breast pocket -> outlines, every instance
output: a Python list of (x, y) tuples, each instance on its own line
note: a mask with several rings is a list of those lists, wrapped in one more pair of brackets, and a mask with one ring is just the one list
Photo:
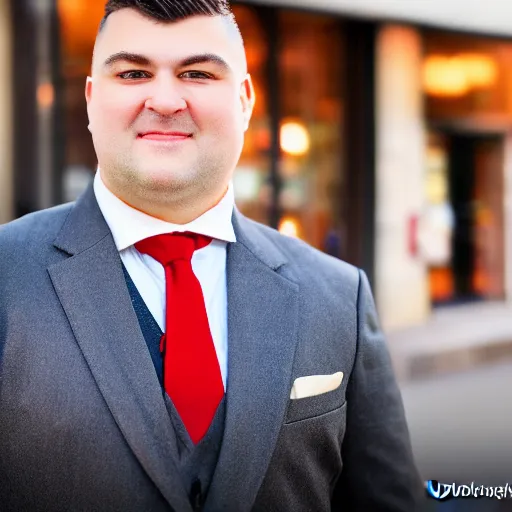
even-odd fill
[(319, 395), (297, 399), (290, 399), (286, 415), (285, 425), (307, 419), (316, 417), (334, 411), (343, 407), (345, 403), (345, 386), (340, 386), (339, 388)]

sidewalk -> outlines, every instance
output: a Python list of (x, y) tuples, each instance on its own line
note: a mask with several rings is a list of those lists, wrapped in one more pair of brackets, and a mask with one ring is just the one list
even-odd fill
[(468, 369), (476, 366), (493, 362), (505, 358), (512, 358), (512, 305), (500, 302), (476, 303), (460, 306), (453, 306), (434, 310), (429, 320), (423, 325), (386, 333), (387, 340), (398, 380), (402, 381), (423, 378), (435, 375)]

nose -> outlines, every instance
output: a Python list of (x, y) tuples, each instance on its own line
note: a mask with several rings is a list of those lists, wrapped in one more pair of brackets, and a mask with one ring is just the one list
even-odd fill
[(187, 103), (183, 96), (183, 91), (181, 90), (179, 82), (170, 78), (161, 77), (153, 82), (150, 94), (145, 103), (145, 107), (161, 115), (168, 115), (187, 109)]

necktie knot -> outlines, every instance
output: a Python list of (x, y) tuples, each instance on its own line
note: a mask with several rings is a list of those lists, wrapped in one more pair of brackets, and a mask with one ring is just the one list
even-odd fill
[(176, 261), (183, 260), (190, 261), (195, 251), (208, 245), (212, 239), (202, 235), (187, 232), (185, 233), (176, 233), (157, 235), (143, 240), (135, 244), (135, 246), (139, 252), (147, 254), (160, 262), (163, 266), (167, 266)]

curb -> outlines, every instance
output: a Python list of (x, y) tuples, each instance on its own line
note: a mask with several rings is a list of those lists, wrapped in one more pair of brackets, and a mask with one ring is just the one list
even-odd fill
[(399, 365), (397, 360), (396, 362), (397, 376), (402, 380), (411, 381), (458, 372), (466, 371), (472, 369), (501, 361), (502, 359), (512, 358), (512, 338), (507, 340), (495, 341), (489, 344), (444, 351), (433, 354), (420, 354), (408, 357), (407, 359), (403, 358)]

